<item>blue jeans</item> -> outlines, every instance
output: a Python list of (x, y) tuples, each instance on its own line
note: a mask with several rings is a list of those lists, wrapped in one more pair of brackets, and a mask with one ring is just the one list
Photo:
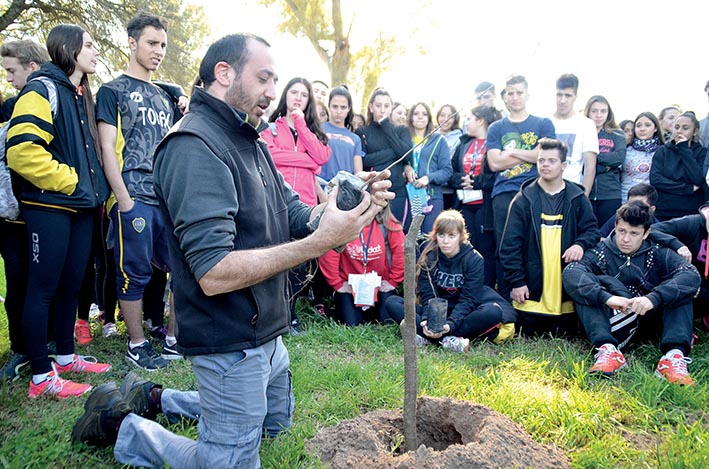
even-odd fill
[(280, 336), (262, 346), (237, 352), (189, 357), (198, 383), (198, 393), (164, 390), (161, 402), (164, 410), (171, 422), (182, 416), (193, 419), (199, 417), (197, 441), (174, 434), (155, 422), (130, 413), (122, 422), (114, 450), (115, 460), (131, 466), (162, 467), (167, 464), (172, 468), (260, 468), (259, 448), (262, 435), (274, 436), (292, 425), (292, 416), (294, 405), (288, 354)]

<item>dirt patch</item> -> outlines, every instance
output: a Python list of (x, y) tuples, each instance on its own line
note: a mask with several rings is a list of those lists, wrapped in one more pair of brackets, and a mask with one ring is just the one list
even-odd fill
[(658, 435), (654, 434), (644, 433), (634, 433), (627, 431), (622, 431), (621, 434), (624, 440), (628, 442), (635, 449), (643, 451), (647, 451), (657, 447), (659, 443)]
[(417, 430), (420, 447), (414, 452), (403, 453), (403, 417), (401, 411), (373, 411), (324, 429), (306, 443), (308, 450), (320, 456), (322, 462), (332, 468), (404, 469), (501, 468), (571, 468), (569, 458), (559, 449), (533, 441), (529, 434), (510, 419), (484, 406), (464, 401), (425, 397), (418, 399), (417, 418)]

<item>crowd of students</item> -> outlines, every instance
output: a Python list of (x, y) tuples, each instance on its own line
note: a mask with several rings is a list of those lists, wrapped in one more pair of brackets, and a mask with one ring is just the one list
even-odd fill
[[(387, 232), (408, 231), (412, 216), (422, 213), (428, 240), (419, 256), (417, 312), (420, 345), (435, 343), (457, 351), (467, 350), (471, 339), (486, 338), (500, 342), (517, 332), (524, 335), (588, 336), (598, 352), (591, 372), (611, 375), (626, 364), (620, 350), (633, 337), (658, 336), (662, 355), (656, 374), (680, 385), (693, 383), (686, 367), (692, 336), (692, 303), (703, 301), (697, 267), (704, 273), (706, 240), (687, 227), (705, 227), (704, 203), (707, 199), (707, 149), (701, 137), (707, 130), (707, 120), (673, 106), (660, 111), (661, 119), (647, 111), (619, 127), (609, 101), (601, 95), (591, 96), (582, 112), (576, 112), (579, 78), (567, 73), (557, 79), (556, 112), (548, 118), (533, 116), (526, 111), (528, 86), (524, 76), (510, 76), (501, 94), (505, 111), (495, 109), (495, 85), (483, 81), (476, 89), (478, 106), (460, 113), (450, 103), (438, 108), (435, 132), (432, 111), (424, 102), (408, 107), (393, 101), (386, 89), (376, 89), (369, 100), (365, 125), (356, 128), (345, 153), (332, 146), (334, 161), (348, 161), (348, 167), (337, 168), (329, 162), (323, 184), (338, 170), (352, 171), (355, 162), (366, 170), (392, 167), (392, 187), (397, 196), (390, 206), (393, 218), (386, 222)], [(369, 241), (373, 227), (341, 253), (331, 252), (319, 260), (335, 293), (334, 316), (349, 326), (366, 321), (397, 322), (403, 319), (403, 300), (391, 291), (391, 277), (403, 269), (403, 256), (392, 252), (387, 265), (385, 255), (394, 245), (401, 249), (400, 234), (386, 246), (380, 235)], [(447, 299), (448, 317), (442, 329), (428, 329), (430, 299)], [(582, 278), (598, 283), (594, 298), (578, 286), (581, 266), (591, 271)], [(637, 270), (630, 276), (621, 264), (608, 263), (614, 256)], [(597, 335), (598, 315), (608, 332)], [(332, 97), (348, 92), (342, 86), (332, 89)], [(455, 248), (447, 252), (444, 247), (452, 236)], [(359, 295), (374, 285), (373, 295)], [(694, 310), (700, 316), (704, 308), (699, 304)], [(619, 286), (606, 279), (619, 278)], [(702, 322), (709, 328), (709, 315)]]
[[(405, 106), (380, 87), (371, 94), (364, 116), (355, 114), (351, 95), (345, 84), (331, 89), (323, 82), (297, 77), (288, 81), (266, 124), (252, 123), (266, 143), (275, 167), (304, 203), (312, 207), (327, 200), (330, 183), (339, 173), (389, 170), (393, 199), (387, 209), (340, 252), (332, 251), (318, 259), (316, 298), (321, 313), (327, 296), (334, 294), (335, 316), (349, 326), (372, 320), (400, 322), (404, 306), (395, 291), (403, 279), (403, 238), (416, 214), (424, 215), (421, 238), (428, 238), (419, 258), (419, 343), (438, 343), (456, 350), (467, 350), (470, 339), (485, 338), (501, 342), (516, 333), (575, 335), (586, 332), (599, 350), (598, 360), (618, 359), (619, 345), (629, 339), (596, 343), (581, 312), (592, 300), (565, 283), (592, 252), (604, 259), (601, 234), (624, 253), (617, 235), (619, 223), (645, 227), (644, 212), (626, 202), (639, 194), (652, 221), (662, 221), (652, 230), (672, 234), (653, 242), (703, 267), (706, 241), (697, 241), (681, 217), (706, 217), (709, 125), (672, 105), (655, 116), (649, 110), (618, 126), (609, 101), (599, 94), (589, 99), (582, 113), (575, 111), (579, 80), (569, 73), (557, 79), (556, 112), (547, 118), (530, 115), (526, 108), (528, 85), (523, 75), (510, 76), (500, 94), (505, 110), (495, 109), (495, 86), (485, 81), (476, 87), (476, 106), (460, 110), (448, 103), (434, 111), (424, 101)], [(129, 341), (125, 359), (146, 371), (156, 370), (178, 357), (174, 316), (163, 326), (163, 296), (169, 264), (165, 228), (152, 181), (153, 151), (187, 108), (188, 99), (178, 87), (150, 80), (165, 54), (168, 25), (159, 17), (142, 13), (127, 26), (131, 56), (127, 71), (99, 89), (95, 105), (88, 77), (95, 72), (98, 54), (90, 34), (76, 25), (58, 25), (48, 36), (46, 49), (28, 40), (4, 44), (1, 53), (8, 80), (20, 93), (3, 104), (2, 120), (7, 121), (6, 154), (21, 212), (17, 219), (2, 219), (0, 237), (8, 288), (6, 301), (12, 353), (2, 375), (13, 380), (27, 363), (31, 367), (30, 396), (53, 394), (63, 397), (85, 393), (91, 387), (59, 378), (62, 371), (103, 373), (111, 366), (75, 353), (74, 337), (80, 346), (92, 341), (85, 298), (94, 296), (103, 320), (103, 336), (115, 336), (116, 301), (125, 320)], [(659, 299), (644, 311), (636, 299), (655, 291), (646, 284), (629, 289), (627, 300), (608, 303), (609, 325), (615, 312), (633, 312), (636, 327), (648, 310), (669, 311)], [(685, 366), (689, 350), (684, 337), (661, 347), (672, 356), (673, 381), (690, 383)], [(309, 264), (290, 270), (291, 330), (297, 334), (296, 299), (307, 287)], [(442, 330), (428, 328), (429, 299), (447, 299), (448, 318)], [(144, 309), (153, 324), (149, 334), (164, 341), (162, 356), (154, 351), (142, 327)]]

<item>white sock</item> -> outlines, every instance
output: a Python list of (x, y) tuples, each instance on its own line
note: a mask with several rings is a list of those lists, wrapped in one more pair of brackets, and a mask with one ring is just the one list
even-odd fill
[(68, 355), (57, 355), (56, 360), (57, 364), (61, 366), (65, 366), (73, 362), (74, 360), (74, 354), (70, 354)]
[(176, 336), (166, 335), (165, 341), (168, 346), (174, 346), (176, 343)]
[(139, 343), (135, 344), (134, 343), (129, 341), (129, 348), (132, 349), (140, 346), (148, 342), (147, 339)]
[(665, 355), (665, 357), (669, 358), (676, 354), (678, 354), (683, 357), (684, 357), (684, 355), (682, 351), (678, 349), (670, 349)]
[(38, 374), (32, 376), (32, 382), (36, 385), (41, 383), (47, 379), (49, 375), (49, 372), (46, 373)]

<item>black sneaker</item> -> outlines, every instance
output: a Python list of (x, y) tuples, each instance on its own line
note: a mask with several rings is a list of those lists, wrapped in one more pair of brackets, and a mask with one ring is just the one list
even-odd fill
[(145, 341), (142, 345), (131, 348), (129, 344), (126, 354), (126, 360), (131, 363), (147, 371), (154, 371), (168, 366), (168, 361), (157, 354), (152, 348), (149, 342)]
[(169, 360), (177, 360), (185, 358), (181, 355), (176, 348), (176, 345), (171, 345), (173, 346), (168, 345), (166, 341), (163, 344), (162, 354), (162, 358)]
[(164, 326), (158, 326), (156, 327), (152, 327), (150, 331), (150, 336), (156, 339), (160, 340), (164, 340), (167, 334), (167, 328)]
[(0, 380), (5, 379), (9, 381), (13, 381), (18, 380), (21, 369), (29, 364), (29, 359), (27, 355), (11, 352), (5, 365), (0, 370)]
[(131, 371), (125, 377), (120, 387), (120, 392), (124, 399), (128, 404), (134, 413), (142, 417), (155, 420), (159, 409), (150, 406), (150, 392), (154, 387), (162, 388), (162, 386), (152, 382), (143, 379), (135, 373)]
[(99, 385), (88, 398), (84, 406), (85, 412), (76, 423), (72, 431), (71, 437), (74, 442), (83, 442), (89, 445), (104, 447), (116, 442), (117, 430), (113, 431), (107, 428), (106, 419), (120, 420), (131, 412), (131, 408), (124, 399), (114, 382), (110, 382)]

